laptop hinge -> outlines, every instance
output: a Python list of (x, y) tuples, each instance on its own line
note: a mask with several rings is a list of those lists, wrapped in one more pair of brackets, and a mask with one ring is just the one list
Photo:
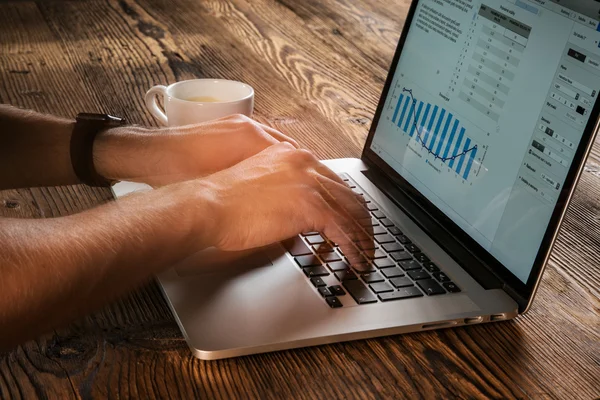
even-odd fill
[(510, 285), (504, 284), (502, 288), (518, 305), (518, 309), (519, 313), (523, 313), (526, 308), (529, 300), (519, 295)]
[(424, 210), (386, 176), (376, 171), (376, 168), (372, 168), (362, 172), (371, 182), (387, 196), (446, 252), (474, 279), (485, 289), (496, 289), (500, 288), (504, 289), (504, 285), (501, 279), (497, 276), (477, 257), (471, 252), (449, 232), (440, 224), (436, 221)]

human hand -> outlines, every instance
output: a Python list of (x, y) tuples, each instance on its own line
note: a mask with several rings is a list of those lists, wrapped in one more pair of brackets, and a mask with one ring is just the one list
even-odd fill
[[(296, 149), (287, 142), (274, 145), (230, 168), (197, 181), (190, 181), (189, 185), (199, 185), (198, 194), (203, 200), (198, 204), (210, 204), (207, 225), (201, 227), (211, 237), (209, 245), (228, 251), (244, 250), (263, 246), (289, 238), (302, 232), (313, 231), (322, 232), (326, 237), (339, 245), (351, 262), (362, 259), (354, 243), (372, 242), (372, 227), (363, 228), (356, 221), (362, 219), (370, 219), (370, 215), (355, 193), (333, 172), (322, 164), (309, 151)], [(206, 213), (206, 207), (202, 207), (202, 213)]]
[(112, 129), (99, 136), (94, 146), (94, 156), (98, 173), (110, 179), (136, 181), (158, 186), (206, 176), (230, 167), (260, 152), (269, 146), (282, 142), (287, 142), (297, 149), (299, 145), (292, 139), (275, 129), (259, 123), (243, 115), (233, 115), (223, 118), (203, 123), (178, 127), (158, 128), (123, 127)]

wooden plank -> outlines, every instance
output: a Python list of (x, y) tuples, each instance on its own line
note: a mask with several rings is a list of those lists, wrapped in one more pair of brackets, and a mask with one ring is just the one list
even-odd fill
[[(269, 122), (294, 137), (323, 157), (345, 157), (358, 155), (379, 93), (356, 81), (352, 84), (346, 76), (323, 66), (331, 56), (313, 44), (310, 50), (316, 54), (309, 53), (302, 45), (270, 32), (268, 37), (262, 36), (261, 32), (268, 32), (268, 19), (251, 19), (231, 4), (215, 2), (205, 2), (200, 8), (195, 1), (182, 1), (178, 6), (195, 12), (175, 14), (168, 20), (160, 19), (173, 5), (168, 2), (154, 2), (144, 9), (135, 4), (130, 6), (134, 11), (126, 14), (137, 18), (138, 22), (166, 29), (177, 39), (178, 48), (172, 48), (173, 42), (167, 34), (160, 41), (168, 54), (177, 53), (197, 67), (204, 76), (223, 77), (242, 80), (251, 84), (257, 91), (256, 111), (260, 120), (265, 113), (263, 109), (269, 110)], [(368, 94), (370, 101), (369, 119), (363, 119), (363, 106), (358, 103)], [(221, 31), (228, 34), (209, 36), (206, 32)], [(196, 22), (199, 18), (203, 20), (201, 28)], [(362, 113), (357, 116), (355, 110)]]
[(592, 150), (590, 154), (588, 162), (590, 162), (597, 165), (600, 165), (600, 137), (596, 138), (596, 143), (592, 149)]
[(287, 0), (281, 0), (280, 3), (300, 18), (307, 29), (317, 33), (314, 39), (321, 40), (322, 46), (329, 49), (334, 56), (352, 60), (371, 74), (376, 71), (376, 80), (385, 79), (409, 6), (409, 2), (391, 2), (375, 4), (370, 1), (361, 1), (333, 0), (317, 1), (313, 0), (298, 2)]

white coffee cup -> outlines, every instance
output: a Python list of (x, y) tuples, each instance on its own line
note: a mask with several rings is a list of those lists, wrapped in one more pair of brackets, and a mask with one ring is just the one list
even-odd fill
[[(252, 87), (242, 82), (219, 79), (196, 79), (177, 82), (168, 86), (157, 85), (148, 90), (145, 96), (145, 102), (149, 112), (164, 126), (177, 126), (203, 122), (235, 114), (243, 114), (251, 118), (254, 102), (254, 91)], [(156, 99), (159, 95), (163, 97), (164, 111), (159, 108)]]

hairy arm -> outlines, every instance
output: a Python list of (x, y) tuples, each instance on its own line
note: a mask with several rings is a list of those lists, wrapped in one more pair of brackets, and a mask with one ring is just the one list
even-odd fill
[[(295, 141), (274, 129), (241, 115), (234, 115), (222, 119), (183, 127), (151, 128), (128, 126), (109, 129), (97, 136), (93, 148), (94, 164), (99, 174), (112, 180), (130, 180), (159, 186), (205, 176), (232, 166), (258, 153), (271, 145), (284, 141), (298, 147)], [(70, 149), (71, 135), (75, 121), (0, 104), (0, 190), (23, 187), (71, 185), (80, 183), (71, 166)]]
[(340, 245), (346, 257), (361, 257), (353, 242), (369, 240), (369, 233), (354, 221), (371, 217), (351, 190), (331, 171), (325, 167), (309, 152), (295, 149), (290, 143), (281, 143), (272, 146), (230, 168), (200, 179), (176, 183), (148, 192), (130, 196), (113, 203), (71, 216), (40, 220), (0, 219), (0, 348), (8, 348), (94, 309), (138, 285), (175, 262), (204, 248), (211, 247), (232, 251), (258, 248), (293, 236), (304, 231), (319, 231)]
[(5, 105), (0, 105), (0, 190), (10, 188), (40, 186), (54, 186), (80, 183), (72, 170), (69, 151), (71, 132), (74, 126), (74, 121), (20, 109)]
[(166, 266), (210, 244), (203, 233), (211, 230), (211, 222), (202, 216), (211, 215), (210, 202), (200, 194), (201, 183), (197, 182), (180, 184), (137, 195), (72, 216), (39, 220), (15, 219), (0, 219), (0, 311), (0, 348), (7, 348), (64, 323), (99, 306), (143, 282)]

